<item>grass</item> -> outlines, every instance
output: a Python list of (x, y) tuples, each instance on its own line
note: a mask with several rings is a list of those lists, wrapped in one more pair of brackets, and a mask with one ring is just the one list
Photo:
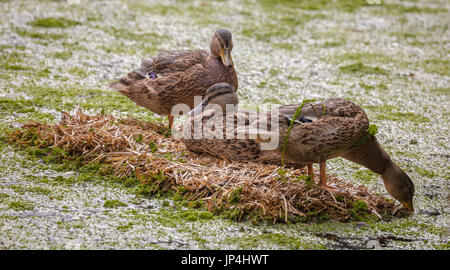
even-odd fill
[(18, 28), (18, 29), (15, 30), (18, 35), (22, 37), (28, 37), (36, 39), (47, 40), (58, 40), (63, 39), (67, 37), (67, 34), (61, 33), (56, 33), (32, 31)]
[(248, 249), (263, 248), (270, 248), (273, 244), (273, 246), (280, 247), (286, 249), (326, 249), (322, 244), (311, 244), (303, 242), (302, 240), (294, 236), (290, 236), (280, 233), (269, 233), (256, 236), (230, 237), (224, 240), (230, 244), (235, 245), (240, 248)]
[(267, 11), (279, 8), (288, 9), (297, 9), (318, 11), (323, 10), (338, 10), (344, 12), (354, 12), (358, 10), (364, 6), (368, 6), (367, 1), (363, 0), (346, 0), (338, 1), (316, 0), (297, 0), (293, 1), (287, 0), (278, 1), (272, 0), (262, 0), (264, 1), (259, 1), (262, 7)]
[(127, 204), (117, 200), (107, 200), (106, 202), (105, 200), (103, 207), (108, 208), (115, 208), (127, 206)]
[(425, 72), (430, 73), (432, 73), (444, 76), (450, 76), (450, 61), (447, 59), (428, 59), (421, 62), (421, 64), (424, 68)]
[(367, 74), (388, 75), (389, 73), (386, 69), (379, 67), (374, 67), (365, 65), (361, 62), (357, 62), (357, 63), (341, 66), (339, 68), (340, 71), (344, 73), (359, 75), (363, 74), (363, 75)]
[(401, 111), (401, 109), (394, 106), (388, 105), (384, 105), (378, 106), (368, 105), (370, 106), (365, 106), (365, 108), (376, 113), (375, 119), (381, 120), (398, 121), (404, 121), (418, 123), (430, 122), (431, 120), (427, 117), (423, 115), (418, 114), (411, 112), (407, 112)]
[(34, 210), (34, 205), (28, 202), (20, 201), (13, 201), (8, 204), (8, 207), (16, 211)]
[(29, 22), (29, 26), (30, 25), (34, 27), (53, 28), (66, 28), (74, 26), (81, 25), (81, 23), (77, 21), (69, 19), (62, 17), (45, 17), (43, 18), (37, 18), (34, 20)]

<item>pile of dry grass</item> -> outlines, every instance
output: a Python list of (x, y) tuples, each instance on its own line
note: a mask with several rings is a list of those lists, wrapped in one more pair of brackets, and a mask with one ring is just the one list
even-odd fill
[(183, 143), (168, 136), (165, 128), (156, 123), (146, 122), (131, 118), (123, 119), (102, 115), (88, 116), (79, 111), (73, 117), (65, 112), (59, 124), (50, 125), (33, 122), (25, 125), (11, 134), (10, 140), (21, 145), (31, 145), (42, 147), (59, 147), (72, 156), (81, 158), (86, 163), (93, 162), (108, 164), (114, 168), (114, 174), (121, 177), (135, 175), (144, 184), (152, 185), (155, 192), (171, 190), (178, 191), (180, 186), (186, 191), (185, 195), (188, 200), (202, 200), (209, 211), (234, 211), (236, 219), (241, 219), (246, 214), (268, 218), (274, 221), (284, 221), (314, 217), (325, 217), (340, 221), (347, 221), (358, 215), (370, 215), (379, 217), (390, 216), (395, 210), (395, 204), (385, 198), (371, 193), (363, 186), (356, 187), (329, 175), (327, 180), (339, 188), (331, 192), (307, 180), (305, 169), (292, 169), (256, 163), (235, 162), (229, 163), (211, 157), (198, 155), (187, 151)]

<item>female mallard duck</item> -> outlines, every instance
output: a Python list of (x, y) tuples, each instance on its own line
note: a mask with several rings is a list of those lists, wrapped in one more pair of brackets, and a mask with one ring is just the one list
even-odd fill
[(236, 92), (238, 87), (238, 82), (231, 54), (233, 48), (232, 35), (228, 30), (220, 29), (215, 32), (210, 43), (210, 53), (204, 50), (199, 49), (191, 51), (159, 51), (158, 55), (150, 58), (142, 60), (141, 68), (133, 71), (118, 81), (111, 84), (110, 86), (129, 98), (137, 104), (146, 108), (160, 115), (168, 115), (169, 119), (169, 125), (171, 128), (173, 123), (172, 108), (178, 104), (186, 104), (192, 109), (194, 106), (194, 96), (204, 96), (205, 92), (211, 85), (222, 82), (232, 84)]
[[(258, 140), (238, 136), (238, 126), (248, 126), (258, 119), (258, 112), (247, 110), (237, 110), (238, 98), (232, 86), (225, 83), (220, 83), (212, 86), (206, 91), (205, 99), (198, 106), (188, 113), (190, 117), (186, 120), (183, 131), (183, 142), (190, 151), (206, 154), (220, 158), (227, 161), (258, 161), (260, 162), (281, 165), (280, 157), (278, 151), (269, 151), (261, 150), (260, 143)], [(287, 165), (294, 167), (304, 167), (305, 164), (289, 161)]]
[[(326, 187), (325, 165), (327, 160), (337, 157), (341, 157), (361, 165), (380, 175), (389, 194), (399, 201), (410, 211), (414, 211), (412, 200), (414, 192), (414, 186), (409, 176), (396, 165), (380, 145), (375, 136), (368, 134), (369, 121), (364, 111), (357, 105), (347, 100), (336, 98), (313, 103), (305, 103), (301, 105), (286, 105), (278, 107), (278, 129), (271, 130), (269, 121), (267, 130), (258, 130), (254, 127), (260, 126), (261, 121), (268, 121), (275, 111), (269, 112), (267, 119), (260, 120), (256, 117), (247, 117), (244, 130), (248, 129), (248, 133), (255, 133), (259, 136), (267, 135), (272, 132), (277, 132), (279, 137), (277, 150), (271, 151), (263, 151), (259, 148), (261, 140), (241, 139), (198, 139), (192, 138), (192, 133), (185, 133), (184, 142), (188, 149), (232, 160), (258, 160), (267, 156), (272, 162), (277, 159), (279, 163), (284, 164), (284, 158), (289, 165), (293, 164), (299, 166), (303, 164), (308, 164), (308, 173), (313, 176), (312, 163), (320, 163), (320, 182), (322, 186)], [(205, 108), (209, 104), (216, 104), (225, 109), (225, 104), (237, 104), (237, 97), (230, 85), (220, 84), (209, 88), (202, 103), (190, 113), (195, 115), (186, 121), (185, 128), (190, 126), (190, 131), (195, 130), (195, 120), (200, 117), (203, 123), (210, 122), (212, 116), (205, 116), (197, 113)], [(237, 135), (242, 129), (234, 125), (234, 129), (223, 133)], [(208, 130), (217, 130), (212, 123)], [(238, 111), (236, 115), (245, 115), (244, 111)]]

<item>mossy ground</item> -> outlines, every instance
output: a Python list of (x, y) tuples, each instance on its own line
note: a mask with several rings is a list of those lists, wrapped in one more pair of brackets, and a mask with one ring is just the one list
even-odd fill
[[(108, 89), (108, 84), (139, 64), (141, 58), (154, 53), (158, 49), (182, 49), (207, 48), (211, 34), (219, 27), (228, 28), (233, 32), (234, 46), (233, 55), (240, 82), (239, 96), (242, 108), (262, 109), (279, 104), (298, 103), (307, 98), (343, 97), (355, 101), (363, 107), (379, 130), (377, 136), (390, 155), (412, 178), (416, 186), (416, 215), (387, 222), (375, 222), (368, 218), (359, 223), (344, 224), (329, 222), (314, 224), (265, 224), (237, 223), (232, 220), (210, 215), (190, 207), (180, 206), (173, 200), (145, 196), (147, 190), (136, 185), (133, 179), (114, 180), (53, 163), (41, 158), (33, 158), (10, 145), (1, 144), (0, 189), (0, 248), (28, 249), (33, 248), (69, 249), (74, 248), (148, 248), (152, 249), (211, 248), (349, 248), (340, 242), (319, 235), (325, 232), (358, 240), (349, 240), (349, 246), (364, 246), (368, 239), (389, 235), (413, 241), (392, 240), (384, 248), (399, 248), (448, 249), (449, 111), (449, 71), (447, 46), (449, 5), (446, 1), (384, 1), (376, 6), (362, 0), (328, 1), (181, 1), (161, 1), (155, 6), (141, 1), (121, 0), (102, 2), (80, 0), (80, 4), (70, 4), (66, 1), (0, 1), (0, 131), (2, 135), (13, 126), (30, 120), (49, 122), (58, 121), (61, 109), (72, 112), (81, 107), (87, 114), (104, 113), (160, 121), (160, 117), (137, 106), (123, 96)], [(381, 194), (388, 196), (379, 178), (359, 166), (339, 159), (328, 162), (329, 173), (357, 184), (363, 184)], [(364, 206), (355, 205), (355, 215)]]

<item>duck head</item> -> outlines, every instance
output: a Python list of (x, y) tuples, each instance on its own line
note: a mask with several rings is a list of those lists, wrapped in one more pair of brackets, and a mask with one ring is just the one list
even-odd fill
[(227, 104), (233, 105), (234, 109), (237, 110), (238, 98), (234, 89), (233, 86), (226, 83), (217, 83), (210, 87), (206, 92), (205, 97), (201, 103), (188, 113), (188, 115), (195, 115), (201, 113), (208, 105), (212, 105), (214, 104), (220, 106), (224, 114), (227, 110)]
[(387, 190), (389, 194), (402, 203), (402, 204), (409, 212), (414, 212), (413, 201), (413, 196), (415, 191), (413, 183), (408, 175), (395, 164), (392, 162), (387, 165), (381, 177)]
[(233, 46), (232, 36), (231, 32), (225, 29), (218, 29), (215, 33), (211, 40), (210, 46), (211, 54), (216, 57), (221, 59), (221, 61), (225, 67), (233, 67), (234, 63), (232, 58), (231, 53)]

